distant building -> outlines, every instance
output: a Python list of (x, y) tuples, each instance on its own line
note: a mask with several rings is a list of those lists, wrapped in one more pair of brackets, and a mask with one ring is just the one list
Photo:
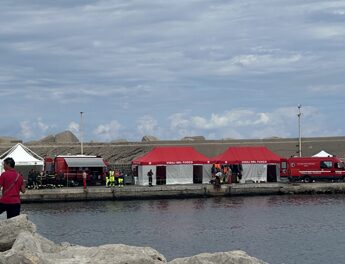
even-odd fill
[(20, 140), (16, 138), (12, 137), (8, 137), (4, 136), (5, 137), (0, 137), (0, 144), (11, 144), (11, 145), (13, 144), (22, 143), (22, 140)]

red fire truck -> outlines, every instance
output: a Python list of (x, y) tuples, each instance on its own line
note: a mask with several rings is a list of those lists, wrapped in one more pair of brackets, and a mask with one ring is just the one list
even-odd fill
[(281, 160), (280, 176), (282, 178), (286, 177), (290, 181), (297, 181), (301, 180), (305, 182), (310, 182), (314, 180), (338, 180), (345, 181), (345, 167), (343, 162), (339, 158), (335, 157), (292, 157), (290, 158)]
[(56, 184), (69, 185), (76, 185), (82, 183), (82, 176), (84, 170), (87, 174), (87, 181), (88, 185), (100, 185), (105, 183), (105, 176), (107, 172), (107, 168), (108, 164), (102, 157), (85, 155), (59, 155), (54, 158), (48, 157), (45, 158), (45, 171), (47, 175), (54, 175), (55, 180)]

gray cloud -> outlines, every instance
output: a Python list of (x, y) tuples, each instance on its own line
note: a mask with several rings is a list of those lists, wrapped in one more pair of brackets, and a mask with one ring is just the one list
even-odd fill
[(102, 124), (97, 127), (94, 131), (93, 133), (100, 139), (105, 140), (103, 141), (108, 141), (112, 140), (117, 139), (120, 137), (121, 137), (121, 130), (123, 126), (117, 121), (116, 120), (112, 120), (110, 123), (106, 124)]
[[(145, 127), (141, 121), (143, 116), (150, 116), (156, 123), (153, 128), (161, 138), (168, 137), (177, 138), (189, 133), (203, 133), (211, 137), (262, 137), (276, 135), (291, 136), (294, 132), (274, 118), (282, 109), (292, 107), (299, 103), (319, 111), (318, 117), (343, 111), (343, 105), (337, 102), (345, 101), (343, 71), (345, 62), (344, 31), (345, 3), (336, 0), (324, 1), (319, 0), (301, 1), (297, 0), (227, 1), (218, 0), (176, 1), (129, 1), (121, 0), (83, 1), (42, 1), (6, 0), (0, 2), (0, 75), (1, 107), (11, 113), (12, 120), (1, 118), (4, 127), (15, 127), (13, 134), (20, 134), (20, 123), (24, 120), (37, 120), (38, 115), (61, 130), (73, 121), (67, 117), (77, 115), (82, 108), (88, 113), (90, 129), (104, 139), (116, 136), (123, 131), (137, 131), (129, 134), (133, 137), (140, 137), (140, 133), (153, 131), (152, 127)], [(344, 129), (332, 121), (328, 130), (307, 130), (310, 135), (344, 133)], [(30, 128), (25, 134), (27, 138), (39, 136), (38, 130)], [(227, 132), (206, 127), (221, 127), (219, 123), (227, 128)], [(239, 114), (234, 126), (229, 126), (234, 114)], [(124, 126), (121, 131), (111, 120), (115, 120)], [(245, 130), (249, 125), (256, 134), (250, 134)], [(0, 129), (0, 133), (8, 133), (9, 129)], [(179, 129), (174, 132), (170, 127), (176, 125)], [(188, 126), (183, 125), (185, 121), (190, 122)], [(326, 93), (327, 99), (320, 96)]]

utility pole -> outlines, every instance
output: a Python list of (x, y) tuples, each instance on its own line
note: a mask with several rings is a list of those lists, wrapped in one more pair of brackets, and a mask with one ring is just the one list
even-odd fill
[(80, 134), (81, 150), (81, 155), (83, 155), (83, 112), (80, 112)]
[(299, 157), (302, 157), (302, 149), (301, 134), (301, 114), (302, 116), (301, 109), (302, 105), (300, 103), (298, 106), (298, 115), (297, 113), (298, 118), (298, 122), (299, 138)]

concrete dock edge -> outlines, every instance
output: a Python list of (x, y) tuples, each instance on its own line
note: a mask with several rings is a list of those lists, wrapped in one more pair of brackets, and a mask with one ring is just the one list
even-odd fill
[(315, 194), (345, 194), (345, 183), (339, 182), (335, 183), (261, 183), (239, 184), (225, 184), (216, 189), (212, 184), (186, 185), (165, 185), (149, 187), (147, 186), (125, 186), (121, 188), (117, 187), (108, 188), (104, 187), (90, 187), (85, 190), (82, 188), (71, 188), (49, 189), (29, 190), (21, 197), (23, 203), (46, 202), (92, 201), (103, 200), (124, 200), (147, 199), (184, 198), (240, 196), (271, 195)]

